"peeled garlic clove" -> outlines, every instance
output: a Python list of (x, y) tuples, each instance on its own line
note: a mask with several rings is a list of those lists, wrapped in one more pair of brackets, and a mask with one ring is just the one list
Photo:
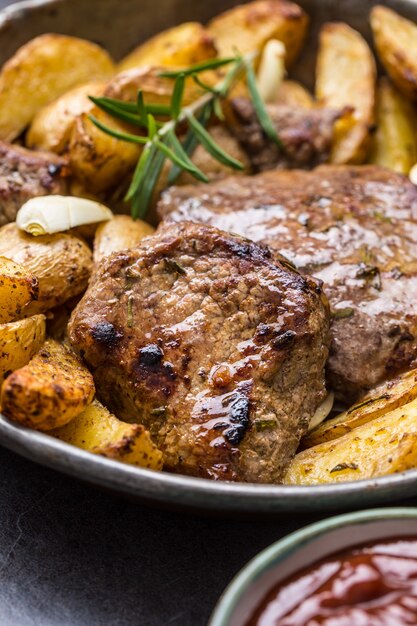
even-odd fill
[(82, 225), (106, 221), (113, 217), (112, 211), (102, 204), (92, 200), (70, 196), (51, 195), (33, 198), (24, 203), (18, 212), (16, 218), (16, 223), (19, 229), (23, 230), (35, 236), (60, 232)]
[(334, 400), (334, 393), (330, 391), (325, 399), (318, 408), (310, 420), (308, 431), (310, 431), (317, 426), (323, 422), (327, 417), (331, 411), (333, 406)]
[(263, 50), (257, 74), (257, 84), (259, 92), (265, 103), (272, 103), (276, 101), (279, 88), (286, 74), (285, 63), (285, 45), (279, 40), (273, 39), (267, 42)]

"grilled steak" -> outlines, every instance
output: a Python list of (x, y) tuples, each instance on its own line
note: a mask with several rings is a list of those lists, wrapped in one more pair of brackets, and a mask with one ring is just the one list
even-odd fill
[(70, 339), (93, 371), (99, 396), (120, 418), (145, 424), (164, 453), (166, 467), (171, 470), (210, 478), (262, 482), (277, 482), (295, 451), (313, 413), (324, 397), (324, 367), (328, 352), (328, 308), (319, 282), (299, 274), (286, 262), (273, 257), (268, 249), (241, 238), (210, 227), (185, 223), (169, 226), (131, 250), (115, 253), (99, 267), (84, 297), (76, 308), (69, 325)]
[(64, 194), (68, 193), (67, 179), (69, 172), (67, 161), (63, 158), (50, 153), (31, 151), (18, 146), (0, 142), (0, 226), (4, 224), (15, 220), (17, 212), (23, 203), (33, 197), (51, 194)]
[(274, 171), (251, 177), (230, 178), (218, 184), (172, 188), (166, 192), (159, 205), (160, 215), (173, 221), (190, 220), (214, 225), (227, 231), (237, 232), (258, 242), (263, 242), (284, 255), (301, 271), (323, 280), (332, 311), (332, 342), (328, 367), (329, 382), (347, 399), (353, 399), (362, 391), (417, 362), (417, 190), (405, 177), (375, 166), (348, 167), (338, 166), (322, 166), (311, 172), (297, 171)]
[(253, 172), (257, 172), (271, 169), (275, 167), (288, 168), (310, 168), (326, 161), (330, 153), (335, 121), (340, 117), (340, 113), (332, 110), (319, 108), (311, 109), (281, 105), (268, 105), (268, 112), (282, 144), (282, 149), (269, 139), (260, 125), (252, 103), (248, 100), (243, 98), (236, 98), (231, 102), (233, 115), (229, 121), (229, 128), (234, 134), (249, 157)]

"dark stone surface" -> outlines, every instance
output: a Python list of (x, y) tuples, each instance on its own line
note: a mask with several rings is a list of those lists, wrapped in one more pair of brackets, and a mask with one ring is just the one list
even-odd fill
[(170, 512), (153, 510), (108, 494), (36, 465), (0, 448), (0, 626), (134, 626), (204, 626), (218, 597), (233, 575), (256, 553), (284, 534), (309, 521), (248, 521), (199, 518)]

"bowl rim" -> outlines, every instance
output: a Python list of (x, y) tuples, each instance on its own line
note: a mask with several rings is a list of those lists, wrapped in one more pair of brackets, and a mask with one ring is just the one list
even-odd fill
[[(37, 463), (99, 486), (146, 501), (177, 508), (204, 510), (219, 513), (245, 512), (251, 514), (275, 514), (311, 511), (342, 510), (360, 508), (364, 505), (368, 506), (417, 495), (417, 468), (397, 474), (359, 481), (309, 486), (296, 486), (261, 484), (215, 482), (205, 479), (153, 471), (128, 465), (89, 453), (54, 439), (50, 436), (20, 427), (0, 414), (0, 444), (9, 449)], [(20, 0), (0, 10), (0, 34), (11, 22), (27, 19), (27, 15), (47, 7), (65, 4), (69, 0)], [(404, 0), (408, 3), (416, 4), (417, 0)]]
[(260, 552), (247, 563), (233, 578), (223, 592), (218, 601), (211, 616), (208, 626), (228, 626), (230, 618), (241, 597), (258, 577), (271, 567), (279, 566), (281, 562), (285, 560), (302, 547), (334, 529), (349, 526), (353, 526), (370, 523), (377, 521), (383, 521), (411, 519), (417, 519), (417, 507), (394, 507), (382, 509), (372, 509), (335, 516), (313, 523), (287, 535), (272, 544)]
[(334, 508), (362, 508), (365, 500), (367, 505), (383, 501), (398, 489), (398, 499), (417, 492), (417, 469), (372, 479), (340, 483), (309, 486), (297, 486), (222, 482), (136, 467), (84, 451), (44, 433), (23, 427), (0, 414), (0, 444), (32, 460), (94, 484), (135, 497), (176, 506), (216, 511), (279, 512), (325, 511)]

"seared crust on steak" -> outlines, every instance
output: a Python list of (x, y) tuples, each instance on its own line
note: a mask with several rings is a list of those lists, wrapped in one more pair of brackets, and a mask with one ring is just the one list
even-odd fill
[(376, 166), (329, 166), (320, 167), (311, 172), (297, 171), (273, 171), (252, 177), (229, 178), (217, 184), (172, 188), (165, 193), (158, 207), (161, 216), (174, 221), (189, 220), (214, 225), (227, 231), (233, 231), (268, 245), (289, 259), (301, 271), (321, 279), (333, 313), (331, 349), (327, 372), (331, 383), (346, 399), (354, 399), (358, 394), (400, 371), (417, 364), (417, 190), (407, 178)]
[(331, 148), (333, 136), (334, 124), (340, 116), (340, 112), (323, 108), (311, 109), (297, 108), (284, 105), (268, 105), (267, 109), (281, 143), (281, 148), (268, 138), (262, 129), (251, 101), (243, 98), (236, 98), (231, 102), (233, 115), (229, 123), (229, 128), (234, 134), (249, 157), (253, 172), (258, 172), (272, 169), (276, 167), (285, 168), (311, 168), (327, 161)]
[(149, 428), (155, 441), (164, 453), (166, 468), (177, 472), (213, 478), (257, 482), (278, 482), (295, 451), (313, 413), (325, 396), (324, 367), (328, 352), (328, 308), (318, 281), (299, 275), (286, 261), (273, 258), (269, 250), (239, 237), (206, 226), (184, 223), (165, 227), (155, 236), (145, 239), (137, 248), (113, 254), (99, 267), (86, 294), (75, 310), (69, 325), (69, 338), (93, 371), (99, 397), (122, 419), (142, 423)]
[(69, 168), (67, 160), (52, 153), (30, 151), (22, 147), (0, 142), (0, 226), (15, 220), (17, 212), (23, 203), (33, 197), (54, 194), (60, 194), (64, 195), (68, 193), (68, 184)]

